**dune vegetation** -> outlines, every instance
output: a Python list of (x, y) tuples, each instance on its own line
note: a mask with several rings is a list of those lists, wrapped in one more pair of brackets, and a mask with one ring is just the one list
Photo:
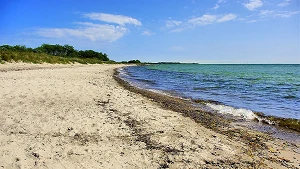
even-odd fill
[(39, 63), (62, 64), (74, 63), (89, 64), (113, 63), (117, 63), (109, 59), (106, 53), (98, 52), (91, 50), (76, 50), (73, 46), (67, 45), (57, 45), (44, 44), (39, 47), (35, 48), (27, 48), (26, 46), (14, 45), (16, 46), (4, 45), (0, 46), (0, 63), (11, 62), (18, 62), (33, 63), (37, 64)]

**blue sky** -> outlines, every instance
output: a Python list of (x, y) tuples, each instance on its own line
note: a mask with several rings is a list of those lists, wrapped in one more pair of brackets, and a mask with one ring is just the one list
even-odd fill
[(90, 49), (107, 53), (110, 59), (118, 61), (137, 59), (150, 62), (169, 61), (211, 63), (300, 63), (300, 0), (100, 0), (96, 1), (88, 0), (84, 1), (72, 0), (0, 0), (0, 45), (6, 44), (13, 45), (25, 45), (29, 47), (37, 47), (44, 43), (53, 44), (68, 44), (73, 46), (77, 49), (84, 50)]

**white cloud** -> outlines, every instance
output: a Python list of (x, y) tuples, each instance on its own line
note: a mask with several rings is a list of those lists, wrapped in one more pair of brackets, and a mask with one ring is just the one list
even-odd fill
[(194, 25), (199, 25), (203, 26), (211, 24), (225, 22), (233, 20), (237, 17), (235, 14), (233, 14), (229, 13), (231, 14), (219, 15), (204, 15), (200, 17), (196, 18), (195, 18), (188, 20), (188, 23), (190, 23)]
[(199, 17), (195, 17), (186, 21), (166, 21), (166, 24), (164, 29), (169, 29), (171, 33), (172, 32), (181, 32), (181, 31), (194, 28), (198, 26), (205, 26), (207, 25), (219, 23), (226, 22), (233, 20), (234, 20), (238, 17), (234, 14), (230, 13), (229, 14), (217, 15), (206, 14)]
[(245, 22), (247, 23), (254, 23), (258, 21), (254, 19), (255, 20), (249, 20)]
[(214, 7), (212, 9), (216, 10), (221, 6), (219, 4), (227, 2), (224, 0), (218, 0)]
[(182, 21), (173, 20), (169, 20), (165, 22), (165, 27), (167, 28), (171, 28), (176, 26), (180, 26), (178, 25), (182, 24)]
[(187, 28), (183, 27), (182, 27), (180, 28), (176, 28), (171, 30), (170, 32), (174, 33), (175, 32), (181, 32), (185, 30), (186, 29), (188, 28), (186, 27)]
[(244, 5), (248, 10), (252, 11), (258, 8), (263, 6), (263, 4), (261, 0), (249, 0), (249, 2), (244, 4)]
[(261, 10), (259, 14), (261, 16), (271, 16), (274, 12), (275, 11), (269, 10)]
[(226, 21), (234, 20), (237, 16), (234, 14), (227, 14), (223, 16), (216, 21), (219, 22), (228, 22)]
[(142, 32), (142, 35), (149, 36), (153, 35), (154, 33), (148, 30), (146, 30)]
[(76, 29), (64, 28), (42, 28), (38, 29), (36, 33), (41, 36), (51, 38), (74, 38), (87, 39), (92, 41), (96, 41), (101, 40), (111, 42), (115, 41), (125, 35), (128, 31), (128, 29), (124, 27), (104, 24), (95, 24), (88, 22), (80, 22), (76, 23), (81, 26), (80, 27)]
[(289, 5), (291, 0), (284, 0), (284, 2), (278, 4), (277, 6), (283, 7)]
[(300, 13), (300, 11), (293, 11), (295, 12), (290, 11), (286, 11), (284, 12), (275, 14), (277, 15), (275, 16), (282, 17), (286, 17), (284, 18), (290, 17), (296, 14)]
[(140, 21), (134, 18), (126, 16), (121, 15), (117, 15), (102, 13), (87, 13), (82, 15), (84, 16), (84, 17), (92, 19), (92, 20), (96, 20), (103, 21), (105, 22), (118, 24), (124, 26), (126, 24), (132, 24), (137, 26), (141, 26), (143, 24)]
[[(140, 26), (143, 24), (139, 21), (131, 17), (120, 15), (116, 15), (101, 13), (86, 13), (81, 15), (92, 20), (97, 20), (113, 24), (97, 24), (89, 22), (76, 22), (77, 26), (76, 28), (41, 28), (36, 30), (36, 34), (44, 37), (53, 38), (65, 38), (72, 39), (77, 38), (83, 40), (83, 39), (93, 41), (101, 41), (112, 42), (117, 40), (125, 35), (130, 30), (125, 26), (129, 24)], [(150, 32), (144, 34), (149, 36)]]
[(260, 10), (258, 14), (253, 14), (248, 16), (244, 18), (237, 19), (243, 22), (249, 23), (253, 23), (267, 20), (271, 19), (282, 18), (288, 18), (294, 16), (292, 15), (300, 14), (300, 10), (298, 11), (286, 11), (268, 10)]
[(219, 5), (218, 4), (214, 4), (216, 5), (211, 9), (214, 9), (215, 10), (219, 8)]
[(211, 24), (215, 22), (217, 20), (217, 16), (215, 15), (203, 15), (203, 16), (195, 18), (188, 20), (188, 23), (195, 25), (203, 25), (201, 26)]
[(283, 2), (284, 3), (279, 3), (277, 6), (283, 7), (289, 5), (289, 3)]
[(263, 18), (287, 18), (299, 13), (300, 13), (300, 11), (281, 11), (265, 10), (261, 10), (259, 14), (260, 17)]

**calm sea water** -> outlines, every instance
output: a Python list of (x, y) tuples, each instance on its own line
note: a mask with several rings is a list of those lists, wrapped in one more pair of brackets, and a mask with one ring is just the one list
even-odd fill
[(157, 64), (145, 66), (135, 66), (123, 68), (120, 76), (138, 87), (166, 92), (182, 97), (187, 98), (218, 101), (224, 105), (211, 105), (212, 108), (225, 113), (234, 111), (236, 113), (248, 113), (252, 111), (261, 112), (267, 115), (271, 115), (280, 117), (300, 119), (300, 65), (250, 65), (246, 64), (236, 65), (213, 65), (191, 64)]

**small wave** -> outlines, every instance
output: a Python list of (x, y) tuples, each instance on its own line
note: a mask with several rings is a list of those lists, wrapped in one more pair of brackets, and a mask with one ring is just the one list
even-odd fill
[(285, 99), (295, 99), (297, 97), (292, 95), (288, 95), (283, 97)]
[(154, 85), (157, 83), (151, 80), (141, 79), (137, 78), (136, 80), (137, 80), (144, 83)]
[(228, 114), (233, 115), (233, 116), (242, 118), (246, 120), (255, 120), (259, 122), (271, 125), (274, 125), (275, 123), (275, 122), (271, 120), (266, 117), (262, 116), (262, 114), (260, 115), (256, 115), (258, 114), (250, 110), (241, 108), (236, 108), (220, 104), (206, 103), (207, 106), (213, 110), (217, 111), (217, 113), (224, 114)]
[(127, 72), (123, 69), (125, 68), (119, 68), (118, 71), (119, 72), (119, 76), (128, 76)]
[(192, 89), (197, 91), (198, 90), (203, 91), (207, 91), (208, 89), (204, 87), (195, 87)]
[(256, 77), (243, 77), (245, 78), (240, 78), (248, 81), (257, 81), (262, 80), (262, 78)]
[(254, 114), (254, 112), (250, 110), (239, 108), (235, 108), (228, 106), (222, 105), (218, 105), (210, 103), (205, 104), (212, 109), (216, 111), (221, 114), (228, 114), (239, 117), (242, 117), (243, 119), (252, 120), (256, 118), (258, 118), (258, 116)]

